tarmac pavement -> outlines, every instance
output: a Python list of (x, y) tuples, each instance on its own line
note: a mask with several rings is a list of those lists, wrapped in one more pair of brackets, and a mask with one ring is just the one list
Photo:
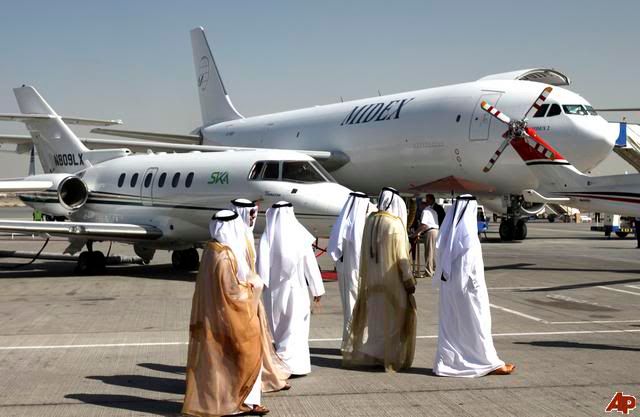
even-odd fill
[[(437, 294), (429, 280), (419, 279), (416, 297), (419, 308), (416, 357), (411, 370), (393, 375), (371, 369), (351, 370), (341, 369), (340, 343), (342, 314), (336, 282), (325, 282), (327, 293), (311, 320), (312, 374), (291, 380), (292, 390), (263, 396), (271, 416), (603, 416), (605, 408), (617, 390), (640, 398), (640, 253), (633, 238), (607, 240), (584, 224), (529, 223), (529, 239), (518, 243), (500, 243), (494, 233), (483, 245), (487, 281), (492, 307), (494, 341), (501, 359), (518, 365), (514, 375), (468, 379), (435, 377), (431, 371), (437, 340)], [(183, 397), (188, 323), (195, 273), (174, 273), (168, 253), (158, 253), (151, 265), (110, 266), (104, 276), (74, 276), (72, 262), (42, 261), (17, 269), (7, 269), (11, 264), (26, 263), (25, 259), (0, 259), (0, 416), (105, 416), (178, 415)], [(0, 239), (1, 250), (38, 250), (43, 241), (29, 238), (17, 240)], [(111, 254), (132, 255), (131, 247), (114, 243)], [(60, 252), (67, 244), (56, 239), (48, 245), (46, 252)], [(106, 253), (108, 243), (95, 246)], [(629, 415), (640, 415), (638, 408)]]

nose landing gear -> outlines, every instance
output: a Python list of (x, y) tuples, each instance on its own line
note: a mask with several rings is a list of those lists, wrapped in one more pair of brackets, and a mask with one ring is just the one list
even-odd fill
[(195, 248), (190, 248), (185, 250), (179, 250), (173, 251), (172, 256), (172, 264), (175, 269), (181, 271), (193, 271), (199, 269), (199, 254)]

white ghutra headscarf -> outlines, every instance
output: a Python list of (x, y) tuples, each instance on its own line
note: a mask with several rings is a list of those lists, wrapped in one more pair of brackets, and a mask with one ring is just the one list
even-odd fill
[(367, 195), (360, 192), (351, 192), (338, 217), (331, 230), (327, 251), (335, 263), (343, 257), (343, 242), (346, 240), (353, 242), (356, 253), (356, 259), (359, 259), (360, 250), (364, 227), (368, 214), (375, 210)]
[(251, 270), (247, 261), (247, 250), (246, 227), (237, 213), (229, 210), (221, 210), (214, 215), (209, 224), (209, 229), (211, 237), (218, 242), (231, 248), (236, 259), (238, 270), (238, 280), (245, 282), (248, 280), (251, 274)]
[(292, 204), (284, 200), (276, 203), (266, 211), (266, 226), (259, 244), (258, 267), (258, 273), (268, 288), (271, 283), (271, 270), (277, 271), (280, 280), (284, 281), (290, 279), (300, 260), (310, 248), (315, 240), (314, 236), (296, 219)]
[(379, 195), (378, 204), (378, 210), (388, 212), (393, 215), (400, 218), (405, 226), (406, 228), (407, 220), (407, 209), (404, 201), (396, 189), (389, 187), (384, 187)]
[(255, 226), (255, 220), (253, 226), (251, 223), (251, 211), (255, 210), (257, 213), (258, 207), (255, 203), (250, 200), (242, 198), (238, 198), (231, 201), (230, 209), (238, 214), (252, 234)]

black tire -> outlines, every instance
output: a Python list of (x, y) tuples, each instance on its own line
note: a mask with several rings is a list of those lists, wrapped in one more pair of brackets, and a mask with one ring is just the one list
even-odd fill
[(521, 219), (517, 222), (514, 233), (514, 240), (524, 240), (526, 239), (528, 230), (527, 229), (526, 221)]
[(106, 259), (104, 254), (100, 251), (94, 251), (90, 253), (91, 257), (90, 259), (91, 263), (91, 269), (96, 273), (101, 273), (105, 271), (106, 267)]
[(515, 231), (514, 225), (512, 221), (507, 220), (502, 222), (501, 221), (499, 228), (499, 234), (502, 241), (507, 242), (513, 241), (514, 237)]
[(554, 223), (556, 219), (556, 216), (554, 215), (549, 215), (548, 218), (547, 218), (550, 223)]
[(184, 268), (188, 271), (198, 270), (199, 266), (199, 255), (197, 249), (193, 248), (189, 248), (183, 252), (183, 256), (186, 260)]
[(171, 260), (172, 258), (172, 265), (174, 269), (179, 270), (183, 270), (184, 268), (184, 262), (183, 251), (174, 251), (173, 250)]
[(79, 255), (75, 270), (75, 273), (82, 275), (89, 274), (91, 270), (91, 255), (88, 251), (84, 251)]
[(618, 237), (622, 239), (626, 238), (626, 237), (628, 234), (628, 232), (622, 232), (618, 231), (614, 233), (618, 236)]

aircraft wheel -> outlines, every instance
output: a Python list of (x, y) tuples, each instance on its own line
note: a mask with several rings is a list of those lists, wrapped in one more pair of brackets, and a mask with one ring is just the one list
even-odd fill
[(183, 270), (184, 268), (184, 262), (183, 251), (174, 251), (173, 250), (171, 260), (172, 258), (172, 265), (174, 269), (179, 270)]
[(629, 234), (626, 232), (615, 232), (618, 237), (622, 239), (623, 239)]
[(509, 220), (505, 220), (500, 223), (499, 229), (499, 233), (501, 240), (507, 242), (509, 241), (513, 241), (515, 232), (515, 228), (513, 222)]
[(522, 219), (517, 222), (515, 229), (515, 233), (514, 238), (516, 240), (522, 240), (526, 239), (527, 235), (527, 228), (526, 221)]
[(86, 274), (90, 273), (91, 267), (91, 255), (88, 251), (84, 251), (79, 255), (75, 271), (75, 273), (80, 274)]
[(193, 271), (199, 269), (199, 255), (196, 248), (191, 248), (183, 251), (183, 256), (186, 260), (185, 265), (185, 269), (189, 271)]
[(93, 272), (98, 272), (100, 273), (105, 271), (106, 267), (106, 259), (104, 254), (100, 251), (94, 251), (90, 253), (91, 268)]

